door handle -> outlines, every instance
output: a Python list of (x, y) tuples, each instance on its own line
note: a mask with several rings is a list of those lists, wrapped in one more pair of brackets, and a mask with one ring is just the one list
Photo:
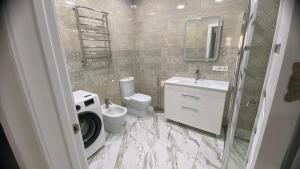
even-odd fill
[(80, 130), (80, 125), (78, 123), (74, 123), (73, 126), (73, 130), (74, 134), (78, 134)]

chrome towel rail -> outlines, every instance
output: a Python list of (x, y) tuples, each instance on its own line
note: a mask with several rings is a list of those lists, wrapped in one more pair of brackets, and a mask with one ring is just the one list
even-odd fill
[(103, 59), (108, 64), (99, 66), (99, 68), (105, 68), (110, 66), (112, 58), (111, 49), (111, 43), (109, 30), (108, 23), (108, 13), (94, 9), (84, 6), (76, 6), (72, 9), (74, 9), (78, 31), (81, 49), (82, 55), (82, 61), (83, 67), (89, 68), (87, 67), (92, 64), (88, 62), (96, 62), (103, 63)]
[(86, 55), (93, 55), (102, 54), (102, 58), (105, 53), (106, 55), (106, 52), (98, 51), (88, 51), (87, 53), (86, 51)]
[(101, 11), (91, 8), (85, 6), (81, 6), (77, 5), (74, 7), (78, 8), (82, 8), (85, 9), (96, 12), (101, 13), (107, 15), (109, 14), (106, 12)]
[(105, 22), (105, 20), (95, 17), (92, 17), (80, 15), (77, 17), (81, 18), (84, 18), (94, 20), (101, 21)]
[(103, 48), (107, 48), (109, 47), (99, 46), (84, 46), (85, 49), (89, 49), (87, 48), (92, 49)]
[(81, 40), (92, 41), (109, 41), (111, 40), (104, 39), (100, 39), (88, 38), (84, 38)]
[(101, 28), (105, 29), (107, 27), (103, 26), (95, 25), (91, 24), (81, 23), (78, 25), (86, 27), (90, 27), (94, 29)]
[(90, 30), (85, 29), (81, 29), (80, 32), (87, 33), (91, 33), (100, 34), (111, 35), (109, 33), (105, 33), (100, 31)]

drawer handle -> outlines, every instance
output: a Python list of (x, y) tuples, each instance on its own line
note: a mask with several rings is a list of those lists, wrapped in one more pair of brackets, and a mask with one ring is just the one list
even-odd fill
[(199, 112), (199, 110), (197, 109), (184, 106), (182, 106), (183, 109), (187, 109), (195, 112)]
[(183, 97), (187, 97), (192, 98), (198, 100), (200, 99), (200, 97), (186, 94), (182, 94)]

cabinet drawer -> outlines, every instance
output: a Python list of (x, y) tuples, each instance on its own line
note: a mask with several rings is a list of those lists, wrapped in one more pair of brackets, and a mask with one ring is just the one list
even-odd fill
[(222, 120), (222, 116), (223, 112), (219, 110), (217, 111), (213, 109), (203, 109), (195, 107), (183, 103), (177, 102), (175, 102), (171, 100), (166, 100), (165, 103), (165, 114), (166, 118), (194, 127), (213, 133), (218, 134), (219, 136), (220, 133)]
[(192, 88), (192, 89), (179, 86), (166, 85), (165, 92), (165, 99), (167, 99), (173, 102), (181, 103), (184, 105), (196, 108), (202, 110), (213, 109), (216, 111), (222, 111), (223, 109), (225, 97), (226, 97), (224, 91), (223, 93), (216, 91), (203, 91), (198, 89)]
[(224, 107), (225, 102), (226, 92), (198, 88), (188, 87), (173, 85), (166, 84), (165, 89), (165, 114), (166, 118), (194, 127), (216, 134), (220, 134), (222, 122)]
[(169, 93), (178, 94), (186, 94), (185, 98), (196, 99), (200, 99), (204, 97), (210, 97), (222, 99), (226, 96), (226, 92), (214, 90), (206, 89), (199, 88), (189, 87), (174, 85), (166, 84), (165, 87), (165, 91), (168, 91)]

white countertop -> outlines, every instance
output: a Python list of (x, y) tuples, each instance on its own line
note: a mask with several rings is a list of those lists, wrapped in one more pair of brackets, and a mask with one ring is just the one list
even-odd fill
[(200, 79), (196, 81), (194, 78), (176, 77), (172, 77), (164, 82), (167, 84), (179, 85), (186, 86), (202, 88), (210, 89), (215, 90), (227, 92), (229, 88), (229, 82), (225, 81), (208, 80), (204, 79)]

